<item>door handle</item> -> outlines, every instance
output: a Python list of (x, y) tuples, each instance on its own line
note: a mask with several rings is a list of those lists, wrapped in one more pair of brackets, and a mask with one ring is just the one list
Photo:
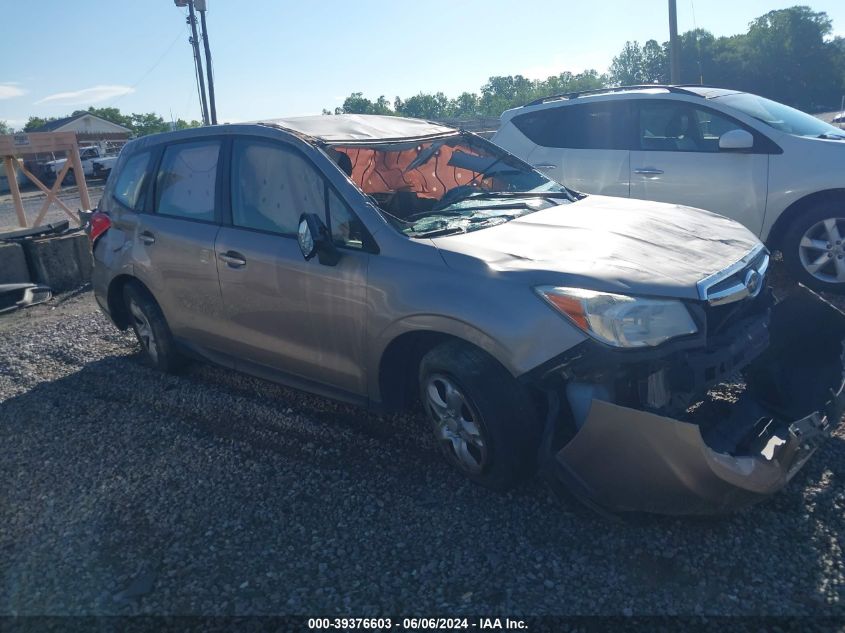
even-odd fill
[(634, 173), (641, 175), (653, 176), (665, 174), (663, 170), (654, 168), (639, 168), (635, 169)]
[(148, 231), (144, 231), (139, 234), (139, 240), (143, 243), (147, 245), (151, 245), (155, 243), (155, 238), (153, 234)]
[(534, 164), (533, 167), (539, 169), (556, 169), (558, 165), (552, 164)]
[(240, 268), (246, 265), (246, 260), (241, 254), (231, 250), (223, 253), (218, 253), (219, 258), (229, 266), (233, 268)]

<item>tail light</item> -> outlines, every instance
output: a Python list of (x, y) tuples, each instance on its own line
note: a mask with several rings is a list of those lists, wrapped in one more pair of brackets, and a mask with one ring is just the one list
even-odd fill
[(97, 239), (103, 235), (111, 226), (111, 222), (110, 218), (107, 214), (100, 212), (95, 212), (91, 217), (89, 221), (88, 235), (92, 245), (96, 243)]

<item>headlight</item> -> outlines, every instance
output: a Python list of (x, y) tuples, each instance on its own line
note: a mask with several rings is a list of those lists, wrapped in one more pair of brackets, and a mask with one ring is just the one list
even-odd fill
[(578, 328), (599, 341), (617, 347), (637, 347), (654, 346), (672, 338), (697, 333), (697, 328), (685, 306), (679, 300), (648, 299), (575, 288), (544, 286), (535, 288), (538, 294), (557, 310), (570, 319)]

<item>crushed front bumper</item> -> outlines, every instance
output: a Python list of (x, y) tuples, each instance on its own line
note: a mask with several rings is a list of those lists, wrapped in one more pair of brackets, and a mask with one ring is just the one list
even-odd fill
[(800, 287), (773, 308), (770, 324), (770, 346), (744, 370), (745, 390), (719, 419), (705, 419), (708, 414), (692, 414), (684, 421), (594, 399), (585, 420), (571, 440), (544, 460), (547, 474), (564, 484), (577, 496), (596, 508), (614, 511), (641, 511), (671, 514), (702, 514), (726, 512), (753, 504), (784, 487), (839, 424), (845, 411), (845, 382), (843, 378), (843, 342), (845, 338), (845, 315), (813, 293)]

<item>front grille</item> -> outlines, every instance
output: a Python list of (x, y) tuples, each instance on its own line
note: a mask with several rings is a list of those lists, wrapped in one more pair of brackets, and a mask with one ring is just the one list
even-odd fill
[(765, 277), (769, 263), (769, 255), (765, 248), (760, 245), (735, 264), (699, 282), (698, 286), (700, 298), (712, 306), (723, 305), (740, 301), (750, 296), (754, 297), (758, 295), (765, 285)]

